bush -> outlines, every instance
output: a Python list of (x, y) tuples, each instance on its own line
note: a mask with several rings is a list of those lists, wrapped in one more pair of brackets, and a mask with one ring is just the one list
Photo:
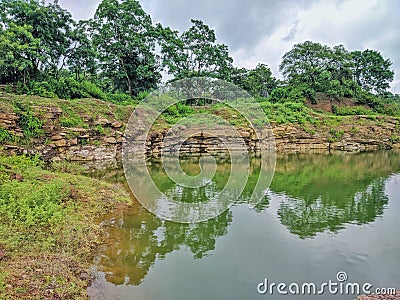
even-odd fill
[(107, 94), (107, 101), (109, 101), (113, 103), (120, 104), (132, 104), (133, 100), (128, 94), (121, 93), (118, 93), (114, 94)]
[(43, 128), (42, 130), (43, 125), (41, 121), (35, 116), (30, 108), (30, 107), (22, 105), (21, 103), (16, 102), (15, 105), (16, 108), (16, 112), (19, 118), (18, 121), (19, 126), (22, 128), (24, 136), (27, 138), (34, 138), (42, 136), (44, 133)]
[(269, 99), (272, 103), (296, 102), (303, 103), (304, 103), (306, 99), (304, 98), (308, 95), (312, 95), (312, 89), (307, 89), (303, 87), (299, 86), (301, 87), (285, 86), (287, 87), (279, 87), (273, 90)]
[(287, 88), (283, 87), (279, 87), (275, 89), (272, 92), (269, 100), (273, 103), (281, 102), (288, 98), (288, 92)]
[(29, 87), (29, 91), (28, 94), (33, 95), (50, 98), (56, 98), (57, 96), (55, 92), (55, 88), (54, 84), (52, 84), (46, 81), (41, 81), (43, 82), (32, 82)]
[(13, 135), (7, 130), (3, 128), (0, 128), (0, 143), (10, 141), (12, 141), (13, 137)]
[(101, 99), (102, 100), (106, 100), (107, 98), (106, 92), (105, 94), (102, 90), (102, 89), (95, 84), (89, 81), (83, 81), (79, 84), (81, 85), (82, 94), (86, 93), (88, 95), (93, 98)]
[(313, 117), (311, 116), (307, 107), (302, 103), (296, 102), (276, 103), (274, 104), (267, 102), (260, 104), (266, 114), (267, 118), (271, 121), (275, 121), (279, 124), (287, 124), (291, 123), (298, 124), (315, 123), (318, 121)]
[(336, 105), (333, 105), (332, 108), (333, 113), (339, 116), (356, 115), (371, 115), (375, 113), (371, 110), (363, 107), (358, 106), (354, 107), (340, 107)]

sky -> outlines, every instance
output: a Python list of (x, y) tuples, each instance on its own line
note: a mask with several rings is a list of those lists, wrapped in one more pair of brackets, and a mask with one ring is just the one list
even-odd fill
[[(190, 19), (199, 19), (203, 21), (215, 30), (218, 42), (228, 45), (230, 53), (234, 60), (234, 65), (238, 67), (254, 68), (258, 63), (268, 64), (276, 77), (283, 78), (279, 72), (279, 66), (282, 56), (292, 48), (294, 44), (310, 40), (331, 46), (342, 44), (349, 50), (357, 50), (374, 49), (380, 51), (385, 58), (389, 58), (393, 63), (392, 68), (395, 72), (395, 78), (390, 91), (400, 94), (400, 1), (396, 0), (230, 0), (223, 1), (213, 0), (139, 0), (144, 10), (151, 15), (154, 23), (160, 23), (173, 29), (181, 31), (187, 30), (191, 26)], [(59, 4), (70, 11), (75, 19), (87, 19), (92, 17), (100, 0), (59, 0)]]

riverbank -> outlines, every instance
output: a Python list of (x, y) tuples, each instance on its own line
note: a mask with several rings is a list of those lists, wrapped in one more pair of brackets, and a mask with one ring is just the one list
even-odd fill
[[(32, 96), (8, 94), (3, 92), (0, 96), (0, 148), (3, 154), (21, 154), (38, 155), (47, 161), (74, 161), (115, 160), (120, 157), (124, 136), (125, 125), (134, 109), (133, 105), (117, 105), (94, 99), (69, 100), (53, 99)], [(261, 104), (269, 119), (275, 138), (277, 152), (320, 152), (343, 151), (357, 152), (384, 149), (400, 149), (400, 120), (396, 117), (375, 114), (367, 115), (337, 116), (327, 112), (323, 112), (301, 105), (276, 106), (266, 103)], [(226, 107), (190, 107), (185, 110), (190, 113), (203, 112), (216, 114), (227, 119), (238, 129), (249, 149), (253, 151), (259, 142), (251, 130), (235, 111)], [(147, 144), (147, 152), (151, 155), (159, 155), (162, 150), (162, 142), (172, 121), (180, 116), (178, 111), (177, 116), (161, 118), (155, 124)], [(218, 141), (214, 139), (206, 139), (201, 136), (194, 136), (187, 151), (193, 153), (218, 148)]]
[[(0, 298), (11, 299), (41, 299), (45, 298), (64, 299), (87, 299), (86, 287), (90, 284), (90, 268), (93, 256), (103, 241), (104, 233), (98, 222), (100, 217), (122, 207), (130, 204), (130, 196), (121, 186), (83, 176), (71, 161), (104, 163), (118, 161), (121, 155), (125, 127), (135, 105), (118, 105), (94, 99), (64, 100), (12, 94), (0, 92), (0, 269)], [(335, 151), (357, 152), (371, 150), (400, 148), (400, 118), (380, 115), (338, 116), (317, 111), (304, 105), (284, 104), (276, 106), (264, 102), (262, 106), (268, 117), (275, 136), (277, 152), (316, 152), (327, 153)], [(253, 132), (235, 112), (228, 108), (220, 107), (193, 107), (185, 108), (188, 113), (204, 112), (216, 114), (229, 120), (239, 131), (249, 150), (254, 151), (259, 143)], [(157, 156), (162, 150), (162, 141), (171, 123), (183, 114), (179, 113), (158, 119), (147, 141), (147, 154)], [(187, 146), (186, 151), (192, 153), (218, 149), (218, 140), (201, 136), (194, 136)]]
[(90, 270), (94, 256), (105, 239), (105, 231), (99, 224), (99, 218), (106, 214), (128, 206), (131, 202), (130, 194), (121, 186), (79, 175), (81, 169), (71, 164), (54, 163), (45, 168), (43, 162), (37, 158), (29, 158), (22, 156), (0, 156), (0, 299), (88, 299), (86, 288), (90, 285), (91, 279)]

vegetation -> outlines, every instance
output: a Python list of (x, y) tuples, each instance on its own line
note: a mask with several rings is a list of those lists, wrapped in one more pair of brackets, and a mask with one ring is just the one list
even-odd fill
[[(10, 156), (0, 156), (0, 249), (6, 252), (6, 258), (0, 261), (1, 274), (0, 283), (0, 295), (2, 299), (6, 295), (12, 298), (35, 299), (52, 297), (66, 299), (74, 299), (85, 298), (84, 288), (90, 279), (87, 269), (97, 246), (102, 240), (102, 232), (97, 223), (98, 217), (108, 212), (118, 205), (129, 202), (129, 196), (121, 189), (113, 185), (80, 175), (70, 175), (59, 171), (66, 171), (73, 173), (78, 173), (80, 168), (74, 168), (75, 172), (71, 171), (71, 164), (67, 170), (60, 164), (55, 164), (50, 168), (54, 171), (46, 171), (42, 161), (35, 157), (31, 158)], [(30, 279), (25, 278), (21, 274), (26, 274)]]
[[(107, 128), (92, 121), (106, 118), (126, 122), (136, 105), (160, 85), (163, 73), (167, 73), (171, 81), (189, 77), (204, 76), (226, 80), (241, 87), (257, 100), (272, 124), (300, 124), (306, 132), (313, 134), (322, 132), (331, 142), (340, 141), (347, 132), (343, 127), (351, 127), (351, 134), (358, 134), (357, 125), (364, 121), (367, 125), (385, 121), (382, 115), (400, 118), (400, 96), (387, 92), (394, 77), (391, 61), (376, 50), (348, 51), (343, 44), (331, 47), (310, 41), (294, 45), (290, 51), (283, 55), (280, 67), (284, 80), (276, 79), (267, 65), (260, 63), (253, 69), (235, 67), (227, 46), (219, 42), (213, 29), (200, 20), (192, 20), (190, 28), (182, 32), (154, 23), (137, 0), (102, 0), (92, 19), (85, 21), (74, 20), (70, 12), (60, 6), (56, 0), (52, 3), (36, 0), (2, 0), (0, 6), (0, 112), (6, 114), (16, 113), (21, 132), (13, 132), (0, 127), (0, 144), (25, 144), (38, 139), (46, 146), (52, 142), (44, 131), (45, 125), (68, 127), (68, 135), (75, 136), (74, 127), (85, 128), (97, 135), (107, 135)], [(0, 254), (6, 252), (5, 260), (0, 255), (0, 297), (80, 299), (88, 280), (85, 269), (102, 236), (96, 221), (99, 216), (115, 207), (117, 203), (129, 201), (128, 196), (110, 184), (80, 175), (81, 171), (70, 164), (45, 166), (37, 157), (0, 156)], [(194, 104), (189, 101), (169, 107), (157, 121), (154, 130), (166, 129), (182, 118), (199, 112), (215, 114), (223, 117), (236, 127), (247, 127), (246, 120), (231, 107), (220, 104), (211, 104), (205, 99)], [(43, 107), (58, 108), (62, 113), (57, 121), (44, 119)], [(313, 106), (325, 101), (331, 104), (331, 110), (318, 110)], [(394, 143), (400, 141), (398, 124), (389, 140)], [(94, 142), (83, 136), (76, 143), (84, 145)], [(228, 224), (231, 217), (228, 213), (222, 216)], [(361, 115), (368, 117), (356, 119)]]
[(218, 43), (214, 30), (200, 20), (192, 20), (192, 26), (182, 33), (152, 22), (151, 16), (144, 11), (137, 0), (103, 0), (99, 5), (92, 19), (85, 21), (73, 20), (70, 12), (62, 8), (57, 1), (48, 4), (38, 0), (6, 0), (1, 3), (0, 28), (0, 84), (15, 84), (18, 92), (65, 99), (96, 98), (117, 103), (132, 103), (132, 97), (138, 100), (143, 99), (143, 93), (156, 88), (160, 84), (163, 71), (168, 73), (172, 80), (196, 76), (207, 76), (223, 79), (234, 83), (246, 90), (260, 101), (281, 102), (297, 102), (308, 99), (315, 103), (316, 93), (321, 92), (335, 99), (352, 98), (359, 103), (370, 105), (374, 109), (383, 112), (382, 105), (390, 99), (399, 102), (399, 96), (387, 92), (390, 83), (394, 77), (390, 59), (386, 59), (377, 50), (349, 51), (342, 45), (331, 47), (310, 41), (294, 45), (292, 49), (283, 56), (280, 69), (286, 81), (280, 81), (273, 77), (269, 67), (261, 62), (252, 70), (234, 67), (227, 45)]

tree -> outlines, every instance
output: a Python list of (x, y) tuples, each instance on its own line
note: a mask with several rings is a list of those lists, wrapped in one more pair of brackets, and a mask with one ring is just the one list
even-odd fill
[(19, 26), (11, 23), (7, 29), (0, 31), (0, 82), (17, 82), (19, 78), (22, 78), (23, 84), (26, 85), (28, 79), (31, 76), (33, 67), (33, 61), (41, 59), (38, 53), (40, 40), (35, 38), (32, 36), (32, 29), (30, 25)]
[(277, 86), (277, 80), (273, 77), (270, 69), (267, 65), (263, 64), (258, 64), (255, 69), (249, 70), (244, 68), (236, 69), (232, 72), (231, 77), (232, 82), (236, 84), (248, 92), (255, 97), (261, 97), (259, 96), (267, 97)]
[(2, 15), (2, 23), (6, 27), (13, 23), (19, 26), (29, 25), (32, 29), (31, 31), (33, 38), (40, 40), (39, 48), (40, 58), (33, 58), (32, 65), (35, 73), (37, 74), (41, 71), (46, 70), (51, 72), (55, 78), (58, 78), (60, 70), (66, 66), (66, 62), (71, 52), (74, 43), (72, 34), (75, 24), (70, 13), (59, 5), (57, 0), (47, 5), (35, 0), (6, 0), (3, 7), (4, 11)]
[(315, 89), (317, 88), (318, 78), (323, 71), (328, 67), (330, 48), (322, 44), (308, 41), (303, 43), (294, 45), (292, 49), (284, 55), (279, 68), (282, 73), (290, 83), (299, 84), (307, 84)]
[(305, 89), (322, 92), (335, 97), (350, 97), (354, 95), (355, 86), (352, 79), (352, 68), (353, 64), (351, 55), (342, 44), (331, 48), (325, 45), (308, 41), (301, 44), (297, 44), (287, 53), (283, 57), (282, 63), (280, 65), (280, 70), (287, 79), (291, 85), (301, 86)]
[(72, 49), (71, 54), (67, 61), (67, 64), (70, 70), (75, 73), (76, 80), (79, 80), (81, 75), (86, 76), (88, 73), (93, 75), (96, 73), (97, 67), (96, 59), (97, 53), (91, 41), (88, 36), (89, 34), (89, 23), (85, 21), (80, 21), (77, 25), (73, 32), (73, 36), (74, 44)]
[(134, 0), (103, 0), (97, 9), (94, 18), (91, 23), (92, 29), (92, 33), (94, 45), (98, 52), (102, 75), (108, 78), (112, 81), (115, 90), (128, 91), (131, 96), (140, 93), (138, 92), (155, 88), (161, 77), (157, 58), (155, 54), (156, 42), (156, 35), (150, 16), (143, 10), (138, 1)]
[(167, 69), (169, 74), (173, 75), (175, 79), (203, 76), (213, 77), (223, 79), (228, 79), (233, 61), (229, 54), (227, 45), (221, 44), (217, 44), (214, 30), (210, 29), (208, 25), (199, 20), (191, 20), (193, 25), (179, 36), (178, 32), (167, 29), (162, 36), (163, 40), (161, 41), (163, 58), (163, 64)]
[(384, 59), (380, 52), (373, 50), (368, 50), (363, 51), (355, 51), (351, 53), (354, 65), (353, 70), (354, 77), (356, 82), (365, 90), (374, 92), (379, 94), (383, 94), (390, 86), (390, 82), (394, 80), (394, 72), (390, 69), (392, 62), (388, 59)]

